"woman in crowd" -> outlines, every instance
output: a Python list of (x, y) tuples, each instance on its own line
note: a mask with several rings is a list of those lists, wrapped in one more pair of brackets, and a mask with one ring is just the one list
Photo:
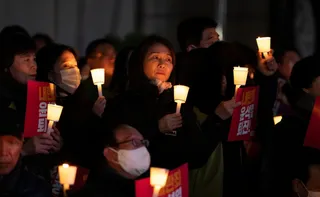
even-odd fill
[(175, 56), (172, 45), (166, 39), (156, 36), (149, 36), (135, 51), (131, 57), (129, 65), (129, 80), (128, 91), (120, 95), (108, 103), (105, 111), (104, 118), (108, 128), (111, 130), (119, 124), (127, 124), (134, 127), (140, 131), (144, 137), (150, 141), (151, 165), (172, 169), (184, 163), (188, 162), (190, 168), (196, 168), (203, 165), (212, 151), (210, 145), (210, 136), (213, 132), (209, 133), (206, 137), (200, 129), (191, 107), (186, 104), (182, 105), (181, 113), (175, 113), (176, 106), (173, 95), (174, 76)]

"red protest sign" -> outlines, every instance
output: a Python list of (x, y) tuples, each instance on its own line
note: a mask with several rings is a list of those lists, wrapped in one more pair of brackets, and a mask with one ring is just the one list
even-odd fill
[(228, 141), (234, 141), (249, 140), (251, 137), (251, 132), (253, 132), (255, 128), (256, 124), (256, 117), (258, 102), (259, 91), (259, 87), (255, 86), (251, 87), (241, 88), (239, 88), (237, 92), (236, 98), (236, 102), (241, 101), (241, 106), (235, 108), (233, 112), (231, 125), (228, 138)]
[[(185, 164), (169, 172), (168, 178), (165, 186), (161, 189), (159, 194), (158, 197), (189, 197), (188, 168), (188, 164)], [(150, 184), (150, 178), (146, 178), (139, 180), (135, 181), (135, 189), (136, 197), (152, 197), (153, 192), (153, 188)]]
[(48, 103), (55, 103), (56, 98), (55, 93), (55, 85), (47, 82), (41, 82), (33, 81), (29, 80), (27, 86), (28, 90), (27, 91), (27, 101), (25, 121), (24, 128), (24, 137), (31, 137), (36, 136), (47, 131), (47, 127), (48, 123), (47, 119), (47, 107)]
[(308, 128), (304, 141), (304, 146), (320, 149), (320, 129), (319, 131), (320, 125), (320, 97), (317, 97), (316, 101), (314, 105)]

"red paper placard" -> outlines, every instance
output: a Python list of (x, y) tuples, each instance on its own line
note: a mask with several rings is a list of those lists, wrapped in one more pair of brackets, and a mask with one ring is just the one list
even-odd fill
[(256, 118), (258, 102), (259, 92), (259, 87), (257, 86), (252, 86), (254, 87), (239, 88), (237, 92), (236, 98), (236, 102), (241, 101), (241, 106), (235, 108), (233, 112), (231, 125), (228, 138), (228, 141), (234, 141), (249, 140), (251, 137), (251, 132), (254, 131), (256, 124)]
[[(165, 187), (161, 189), (158, 197), (189, 197), (189, 193), (188, 172), (188, 164), (185, 164), (169, 172), (167, 182)], [(137, 180), (135, 183), (135, 187), (136, 197), (152, 197), (153, 192), (153, 188), (150, 184), (150, 178), (144, 178), (146, 179)]]
[(29, 80), (28, 83), (27, 101), (25, 121), (24, 130), (24, 137), (31, 137), (39, 135), (47, 131), (47, 127), (48, 123), (47, 119), (47, 107), (48, 103), (55, 103), (56, 98), (55, 91), (55, 85), (51, 83), (45, 82), (40, 82)]
[(308, 128), (308, 130), (307, 130), (304, 142), (304, 146), (320, 149), (320, 97), (317, 97), (316, 101), (314, 105)]

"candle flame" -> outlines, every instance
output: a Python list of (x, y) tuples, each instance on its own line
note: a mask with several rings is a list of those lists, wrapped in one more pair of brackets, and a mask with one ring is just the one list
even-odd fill
[(66, 164), (61, 165), (64, 167), (62, 168), (69, 168), (69, 166), (70, 165)]

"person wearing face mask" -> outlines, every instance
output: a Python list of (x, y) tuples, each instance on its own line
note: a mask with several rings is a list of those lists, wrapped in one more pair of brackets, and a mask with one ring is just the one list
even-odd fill
[(298, 155), (298, 162), (294, 165), (291, 177), (291, 181), (288, 181), (287, 187), (288, 191), (292, 191), (294, 197), (320, 197), (320, 154), (319, 150), (311, 148), (305, 147), (301, 151)]
[(106, 139), (106, 146), (103, 150), (103, 156), (102, 160), (90, 173), (86, 184), (82, 190), (74, 194), (70, 194), (70, 197), (89, 197), (87, 196), (96, 197), (101, 196), (124, 197), (135, 197), (134, 181), (143, 174), (149, 170), (151, 158), (147, 148), (149, 144), (148, 140), (145, 140), (138, 130), (128, 125), (119, 125), (112, 131), (108, 132)]
[(152, 165), (169, 169), (173, 169), (183, 164), (188, 162), (190, 169), (196, 168), (203, 165), (214, 147), (211, 142), (213, 132), (208, 132), (207, 136), (201, 131), (191, 107), (188, 103), (182, 104), (181, 113), (176, 113), (176, 104), (174, 101), (174, 91), (173, 93), (174, 79), (175, 55), (172, 47), (169, 41), (159, 36), (148, 36), (133, 53), (131, 56), (129, 64), (129, 82), (127, 91), (119, 95), (107, 103), (103, 119), (107, 127), (111, 130), (119, 124), (126, 124), (131, 125), (139, 130), (144, 137), (150, 141), (149, 151), (152, 158)]
[[(81, 82), (81, 75), (77, 64), (75, 51), (71, 47), (59, 44), (52, 44), (41, 48), (37, 54), (37, 62), (38, 66), (36, 79), (39, 81), (43, 81), (52, 83), (56, 85), (56, 104), (64, 106), (59, 122), (57, 126), (61, 132), (62, 137), (64, 142), (63, 147), (60, 153), (62, 160), (68, 160), (78, 165), (83, 166), (88, 168), (94, 161), (95, 156), (98, 155), (98, 151), (93, 151), (99, 143), (96, 141), (100, 139), (89, 136), (93, 136), (87, 132), (95, 130), (99, 126), (100, 118), (94, 110), (95, 103), (89, 99), (85, 86)], [(105, 106), (105, 100), (98, 98), (97, 101), (101, 106)], [(77, 136), (77, 140), (74, 140), (74, 136)], [(96, 86), (94, 91), (97, 91)]]

